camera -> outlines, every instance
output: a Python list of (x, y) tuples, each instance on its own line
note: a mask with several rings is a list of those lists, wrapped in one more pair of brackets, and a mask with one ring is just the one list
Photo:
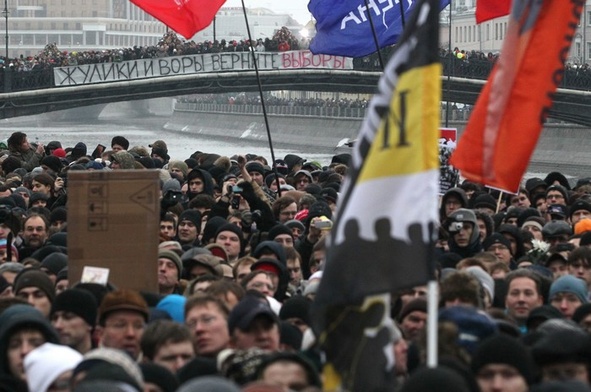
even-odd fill
[(314, 223), (314, 227), (321, 230), (329, 230), (333, 227), (333, 222), (323, 215), (320, 219), (315, 221)]
[(181, 203), (183, 198), (183, 196), (182, 192), (178, 191), (168, 190), (163, 197), (163, 199), (172, 204)]
[(461, 231), (463, 227), (463, 222), (457, 222), (453, 221), (455, 222), (451, 222), (448, 228), (448, 231), (451, 233), (457, 233)]
[(239, 195), (235, 195), (232, 199), (230, 203), (231, 208), (235, 210), (238, 210), (240, 205), (241, 198)]

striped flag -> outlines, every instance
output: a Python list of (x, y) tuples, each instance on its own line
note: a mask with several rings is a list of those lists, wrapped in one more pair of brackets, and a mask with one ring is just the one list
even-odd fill
[(379, 82), (378, 92), (372, 100), (355, 146), (350, 175), (344, 185), (338, 217), (329, 238), (328, 254), (322, 280), (313, 307), (313, 327), (327, 358), (325, 373), (325, 390), (340, 386), (349, 391), (391, 391), (394, 386), (389, 297), (391, 291), (426, 283), (432, 270), (436, 237), (439, 160), (439, 119), (441, 92), (441, 66), (438, 61), (438, 0), (422, 0), (418, 4)]
[(578, 24), (584, 1), (524, 0), (514, 2), (501, 55), (478, 99), (465, 130), (451, 159), (451, 163), (469, 180), (516, 194), (538, 140), (544, 122), (552, 105), (555, 92), (563, 77), (565, 61)]
[(227, 0), (131, 0), (131, 2), (187, 39), (190, 39), (195, 33), (204, 29), (211, 24), (217, 12), (225, 2)]

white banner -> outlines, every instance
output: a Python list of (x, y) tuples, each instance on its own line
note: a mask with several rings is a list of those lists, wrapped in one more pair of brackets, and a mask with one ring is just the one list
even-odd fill
[[(175, 75), (183, 75), (200, 73), (254, 70), (253, 60), (250, 52), (223, 52), (158, 58), (142, 59), (113, 63), (100, 63), (54, 68), (54, 78), (56, 86), (67, 86), (142, 79)], [(256, 52), (257, 63), (260, 70), (300, 69), (305, 68), (336, 69), (340, 70), (353, 69), (352, 59), (347, 57), (320, 54), (314, 56), (309, 50), (303, 51), (273, 52)]]

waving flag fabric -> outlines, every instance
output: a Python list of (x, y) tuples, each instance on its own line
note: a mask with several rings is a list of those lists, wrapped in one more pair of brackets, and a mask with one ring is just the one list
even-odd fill
[(564, 64), (581, 15), (583, 1), (524, 0), (514, 2), (501, 55), (477, 101), (466, 128), (451, 159), (451, 164), (460, 170), (463, 176), (472, 181), (510, 192), (516, 193), (534, 150), (543, 125), (553, 102), (554, 94), (563, 77)]
[[(310, 50), (315, 54), (327, 54), (351, 57), (361, 57), (377, 51), (369, 19), (371, 16), (380, 48), (396, 43), (404, 28), (399, 2), (392, 0), (310, 0), (308, 8), (316, 20), (316, 35), (310, 43)], [(405, 15), (404, 19), (408, 20), (410, 14), (416, 6), (417, 1), (409, 0), (401, 0)], [(449, 4), (451, 0), (438, 0), (438, 12)]]
[(510, 14), (511, 0), (477, 0), (475, 16), (476, 16), (476, 22), (481, 23), (491, 19), (492, 19)]
[(211, 24), (217, 12), (225, 2), (225, 0), (132, 0), (130, 1), (155, 18), (159, 20), (187, 39), (189, 39), (197, 32), (204, 29)]
[(313, 308), (313, 328), (326, 354), (325, 390), (341, 387), (348, 391), (390, 391), (394, 389), (389, 293), (396, 290), (426, 283), (433, 266), (436, 234), (439, 167), (439, 122), (441, 91), (441, 66), (438, 61), (438, 0), (419, 1), (402, 37), (379, 82), (378, 92), (372, 100), (355, 146), (350, 173), (343, 188), (337, 221), (330, 234), (326, 265)]

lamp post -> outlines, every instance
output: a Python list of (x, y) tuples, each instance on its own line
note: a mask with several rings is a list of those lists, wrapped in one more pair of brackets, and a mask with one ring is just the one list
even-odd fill
[[(4, 0), (4, 7), (3, 14), (5, 18), (5, 51), (6, 61), (8, 61), (9, 57), (8, 51), (9, 47), (9, 43), (8, 24), (8, 14), (9, 16), (8, 9), (8, 0)], [(7, 65), (8, 64), (4, 65), (7, 66)]]

